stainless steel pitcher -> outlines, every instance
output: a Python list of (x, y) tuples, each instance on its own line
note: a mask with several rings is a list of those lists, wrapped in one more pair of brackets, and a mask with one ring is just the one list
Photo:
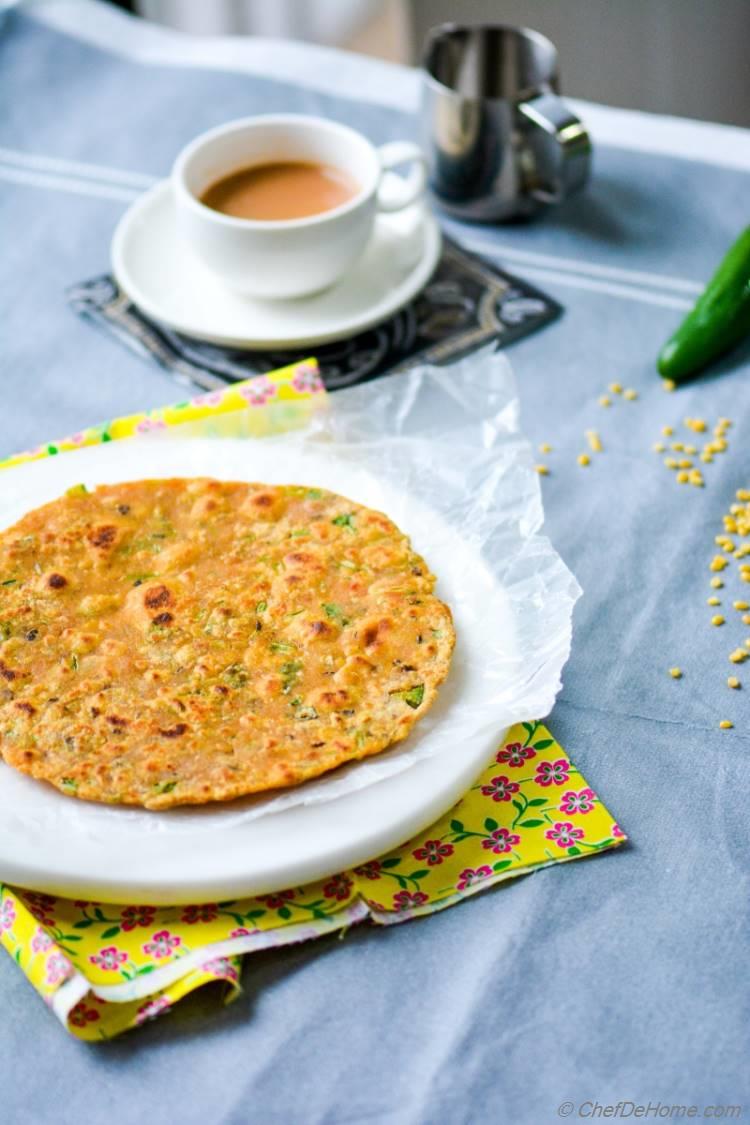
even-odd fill
[(551, 41), (535, 31), (504, 26), (463, 26), (446, 23), (431, 30), (425, 44), (422, 119), (424, 148), (429, 160), (431, 189), (445, 210), (459, 217), (481, 221), (505, 221), (528, 218), (559, 202), (584, 185), (589, 175), (591, 146), (585, 126), (558, 95), (559, 82), (557, 52)]

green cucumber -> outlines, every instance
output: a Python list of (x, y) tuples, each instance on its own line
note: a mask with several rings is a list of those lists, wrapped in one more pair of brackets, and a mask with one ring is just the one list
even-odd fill
[(750, 225), (743, 232), (727, 253), (692, 310), (662, 349), (656, 364), (660, 375), (677, 383), (685, 382), (700, 372), (714, 360), (731, 349), (750, 333)]

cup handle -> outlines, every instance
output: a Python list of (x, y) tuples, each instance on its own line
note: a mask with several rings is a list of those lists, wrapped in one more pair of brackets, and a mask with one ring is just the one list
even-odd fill
[(527, 132), (527, 138), (534, 157), (543, 182), (533, 187), (529, 194), (538, 201), (547, 204), (559, 203), (572, 192), (583, 186), (589, 176), (591, 149), (589, 134), (581, 121), (560, 98), (553, 94), (543, 94), (518, 106), (521, 115), (531, 127)]
[[(377, 150), (382, 172), (387, 171), (403, 163), (411, 163), (412, 167), (407, 176), (391, 177), (384, 193), (382, 179), (377, 196), (378, 211), (393, 212), (401, 210), (413, 204), (425, 191), (427, 176), (427, 162), (424, 154), (418, 145), (408, 141), (396, 141), (385, 144)], [(393, 185), (396, 179), (401, 183), (397, 189)]]

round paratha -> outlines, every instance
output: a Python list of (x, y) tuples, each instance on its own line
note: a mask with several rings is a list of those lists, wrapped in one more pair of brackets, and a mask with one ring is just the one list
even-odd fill
[(448, 670), (455, 637), (450, 610), (432, 594), (436, 579), (402, 532), (384, 515), (320, 488), (224, 482), (201, 478), (141, 481), (101, 486), (89, 493), (82, 485), (28, 515), (0, 535), (0, 752), (8, 764), (78, 798), (159, 808), (221, 800), (299, 783), (349, 761), (377, 753), (403, 738), (431, 705)]

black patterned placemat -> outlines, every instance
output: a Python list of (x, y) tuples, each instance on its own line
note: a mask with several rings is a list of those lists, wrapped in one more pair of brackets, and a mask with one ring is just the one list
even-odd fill
[(339, 342), (299, 350), (255, 351), (215, 346), (178, 334), (146, 317), (130, 301), (110, 275), (103, 275), (68, 288), (67, 296), (72, 308), (142, 355), (152, 359), (179, 379), (208, 390), (283, 366), (314, 353), (318, 360), (325, 384), (330, 391), (352, 385), (425, 361), (444, 364), (495, 338), (500, 348), (533, 332), (559, 316), (563, 308), (545, 293), (446, 240), (438, 267), (423, 291), (405, 308), (380, 325)]

